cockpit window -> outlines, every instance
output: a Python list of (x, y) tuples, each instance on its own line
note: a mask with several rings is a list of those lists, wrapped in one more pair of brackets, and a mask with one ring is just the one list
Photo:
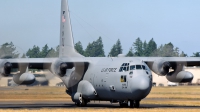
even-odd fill
[(130, 70), (141, 70), (141, 69), (145, 70), (149, 70), (147, 65), (130, 65)]
[(143, 64), (142, 67), (145, 71), (146, 69), (146, 68)]
[(135, 65), (131, 65), (130, 68), (130, 70), (135, 70)]
[(146, 66), (146, 62), (145, 64), (144, 62), (145, 70), (151, 71), (147, 65)]
[(123, 63), (120, 68), (119, 71), (120, 72), (124, 72), (129, 71), (129, 63)]
[(119, 72), (122, 72), (123, 68), (124, 67), (120, 67)]
[(136, 65), (136, 69), (142, 69), (142, 66), (140, 65)]
[(129, 71), (129, 66), (127, 66), (127, 71)]
[(125, 68), (124, 66), (123, 71), (126, 71), (126, 67)]

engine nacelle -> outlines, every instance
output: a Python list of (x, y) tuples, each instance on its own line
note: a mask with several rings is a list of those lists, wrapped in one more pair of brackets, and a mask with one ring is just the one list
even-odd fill
[(166, 76), (167, 80), (171, 82), (183, 82), (181, 83), (186, 82), (191, 82), (193, 79), (193, 74), (191, 72), (185, 71), (181, 71), (177, 73), (173, 71), (173, 72), (168, 73)]
[(23, 85), (29, 85), (34, 83), (35, 81), (35, 76), (33, 74), (29, 73), (25, 73), (21, 74), (17, 74), (13, 75), (13, 80), (16, 84)]
[(67, 70), (68, 69), (73, 67), (73, 64), (68, 63), (64, 62), (63, 62), (60, 60), (56, 60), (56, 61), (52, 63), (51, 68), (52, 73), (61, 77), (62, 77), (66, 74)]
[(157, 75), (164, 76), (168, 73), (169, 73), (170, 63), (164, 60), (160, 59), (155, 61), (154, 62), (151, 68), (153, 72), (155, 72)]
[(6, 76), (10, 75), (12, 67), (12, 64), (9, 62), (5, 60), (1, 61), (0, 62), (0, 73), (2, 76)]

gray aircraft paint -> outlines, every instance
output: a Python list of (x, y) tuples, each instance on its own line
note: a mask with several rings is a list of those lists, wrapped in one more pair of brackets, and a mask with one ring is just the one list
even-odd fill
[[(152, 66), (152, 64), (168, 61), (171, 64), (175, 64), (183, 66), (200, 66), (200, 58), (190, 57), (137, 57), (84, 57), (75, 51), (74, 47), (73, 38), (70, 20), (69, 11), (67, 3), (67, 0), (61, 0), (61, 6), (60, 41), (59, 58), (41, 58), (19, 59), (0, 59), (0, 67), (2, 68), (5, 66), (1, 63), (8, 62), (12, 63), (14, 69), (18, 65), (27, 65), (22, 67), (20, 73), (23, 73), (26, 67), (32, 68), (43, 69), (48, 69), (62, 80), (66, 86), (68, 90), (68, 94), (72, 95), (72, 100), (76, 102), (81, 99), (80, 95), (88, 99), (93, 100), (105, 100), (109, 101), (118, 100), (122, 101), (127, 100), (140, 100), (146, 97), (149, 93), (151, 89), (152, 79), (152, 75), (150, 69), (154, 70), (156, 66)], [(129, 63), (129, 65), (144, 65), (148, 64), (147, 70), (132, 70), (133, 74), (130, 74), (130, 70), (125, 72), (118, 72), (123, 63)], [(62, 62), (73, 65), (73, 68), (67, 69), (66, 74), (62, 77), (57, 74), (57, 70), (59, 70), (59, 67)], [(166, 76), (170, 79), (171, 78), (180, 80), (184, 79), (185, 72), (181, 71), (178, 75)], [(24, 77), (28, 76), (27, 80), (33, 78), (32, 75), (24, 74), (23, 78)], [(121, 81), (121, 76), (126, 76), (126, 81)], [(85, 91), (85, 87), (91, 87)], [(192, 77), (189, 73), (188, 78)]]
[(66, 0), (62, 0), (61, 3), (61, 16), (60, 20), (61, 18), (60, 29), (60, 40), (59, 57), (65, 57), (69, 56), (73, 57), (82, 56), (76, 52), (74, 48), (74, 43), (73, 36), (72, 32), (71, 23), (70, 19), (67, 19), (71, 17), (70, 16), (68, 12), (69, 12), (69, 8), (68, 7), (67, 2)]

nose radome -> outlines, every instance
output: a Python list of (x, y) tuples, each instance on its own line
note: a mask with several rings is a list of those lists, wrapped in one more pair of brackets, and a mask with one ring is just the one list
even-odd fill
[(150, 86), (149, 81), (149, 79), (145, 76), (141, 77), (140, 77), (138, 81), (139, 81), (138, 85), (138, 89), (142, 91), (148, 90), (149, 86)]
[(151, 81), (149, 77), (145, 74), (140, 74), (135, 77), (133, 79), (130, 84), (131, 85), (130, 88), (132, 92), (132, 94), (130, 98), (131, 99), (136, 100), (134, 99), (140, 100), (146, 97), (149, 93), (151, 89)]

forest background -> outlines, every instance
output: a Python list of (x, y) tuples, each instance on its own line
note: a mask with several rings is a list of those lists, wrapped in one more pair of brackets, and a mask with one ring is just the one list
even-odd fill
[[(108, 56), (112, 57), (116, 57), (120, 54), (124, 54), (128, 57), (189, 57), (184, 51), (180, 51), (178, 47), (176, 47), (170, 42), (163, 45), (162, 43), (159, 47), (156, 42), (155, 42), (153, 38), (151, 40), (147, 41), (142, 41), (139, 37), (134, 41), (132, 45), (130, 45), (130, 50), (126, 53), (123, 52), (123, 48), (119, 39), (115, 43), (110, 50), (109, 54), (105, 54), (104, 49), (104, 45), (101, 37), (100, 36), (97, 40), (89, 43), (88, 44), (85, 49), (83, 47), (81, 42), (79, 40), (75, 45), (75, 49), (81, 54), (86, 57), (104, 57)], [(43, 58), (58, 57), (59, 53), (59, 45), (55, 48), (50, 48), (47, 43), (44, 47), (41, 48), (35, 45), (31, 48), (29, 48), (27, 52), (24, 52), (21, 56), (20, 54), (17, 50), (16, 46), (11, 42), (9, 43), (7, 42), (0, 46), (0, 58)], [(190, 57), (200, 57), (200, 52), (196, 52)]]

